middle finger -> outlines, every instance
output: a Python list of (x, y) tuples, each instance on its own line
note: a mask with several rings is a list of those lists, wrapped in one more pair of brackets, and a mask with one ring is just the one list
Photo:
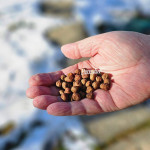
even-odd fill
[(34, 98), (41, 95), (47, 95), (58, 96), (59, 94), (59, 89), (57, 87), (53, 86), (48, 87), (42, 86), (31, 86), (31, 87), (27, 89), (26, 95), (30, 98)]

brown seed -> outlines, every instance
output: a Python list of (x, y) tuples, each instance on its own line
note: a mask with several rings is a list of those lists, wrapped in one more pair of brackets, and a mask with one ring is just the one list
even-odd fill
[(68, 101), (69, 99), (69, 98), (68, 94), (64, 93), (62, 94), (61, 95), (61, 99), (64, 101)]
[(77, 86), (73, 86), (72, 85), (71, 90), (73, 93), (77, 93), (79, 91), (79, 87)]
[(71, 89), (67, 87), (67, 89), (66, 87), (64, 93), (70, 94), (71, 93)]
[(60, 94), (63, 101), (78, 101), (86, 97), (90, 99), (93, 99), (93, 94), (94, 90), (95, 90), (99, 88), (104, 90), (108, 90), (110, 89), (110, 85), (111, 81), (108, 73), (98, 73), (94, 71), (96, 70), (91, 70), (91, 74), (85, 74), (89, 71), (83, 68), (84, 69), (77, 69), (76, 68), (75, 73), (69, 73), (66, 75), (64, 75), (64, 74), (60, 76), (60, 81), (59, 79), (56, 83), (56, 86), (60, 88), (59, 93)]
[(81, 75), (76, 74), (74, 80), (76, 81), (81, 80)]
[(59, 79), (56, 83), (57, 88), (58, 87), (61, 87), (62, 85), (61, 79), (60, 81)]
[(76, 69), (75, 72), (75, 74), (81, 75), (81, 70), (80, 69)]
[(110, 84), (110, 80), (108, 79), (104, 79), (104, 83), (109, 84)]
[(67, 82), (73, 82), (74, 78), (75, 77), (69, 76), (67, 76), (67, 78), (66, 76), (64, 80)]
[(87, 81), (87, 79), (82, 79), (81, 82), (84, 86), (85, 85)]
[(85, 79), (89, 78), (91, 76), (88, 74), (82, 74), (82, 78)]
[(64, 80), (66, 76), (67, 75), (61, 75), (61, 77), (60, 77), (63, 82)]
[(85, 98), (86, 94), (85, 92), (81, 91), (78, 93), (80, 94), (82, 99)]
[(102, 75), (102, 79), (105, 80), (103, 79), (108, 79), (109, 78), (109, 74), (105, 73)]
[(79, 93), (73, 93), (72, 95), (72, 99), (75, 101), (77, 101), (81, 100), (81, 97)]
[(87, 87), (92, 85), (92, 82), (91, 81), (87, 81), (85, 85)]
[(109, 84), (102, 83), (101, 85), (100, 83), (100, 88), (107, 91), (107, 90), (111, 89), (110, 88)]
[(97, 74), (90, 74), (90, 80), (93, 81), (96, 79)]
[(86, 94), (86, 98), (91, 99), (93, 99), (93, 93), (91, 92)]
[(94, 89), (90, 86), (88, 86), (86, 90), (86, 93), (89, 93), (94, 91)]
[(66, 78), (65, 76), (65, 81), (68, 82), (73, 82), (74, 80), (74, 74), (73, 73), (69, 73), (68, 73)]
[(99, 88), (100, 84), (101, 83), (96, 81), (92, 83), (92, 86), (95, 90)]
[(59, 90), (60, 95), (64, 93), (64, 90)]
[(67, 82), (62, 82), (62, 87), (64, 90), (67, 86)]
[(77, 86), (81, 87), (82, 85), (81, 81), (74, 81), (73, 84), (73, 86)]
[(97, 76), (96, 79), (96, 81), (101, 82), (102, 82), (102, 77), (101, 76)]
[(69, 77), (74, 77), (74, 74), (71, 72), (66, 75)]

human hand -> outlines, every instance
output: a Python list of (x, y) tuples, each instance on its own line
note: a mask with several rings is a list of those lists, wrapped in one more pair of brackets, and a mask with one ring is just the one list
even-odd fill
[[(33, 99), (33, 103), (35, 107), (46, 110), (50, 114), (58, 116), (69, 115), (91, 115), (119, 110), (139, 103), (149, 98), (150, 96), (150, 76), (149, 78), (150, 70), (150, 36), (134, 32), (127, 32), (121, 31), (119, 32), (111, 32), (91, 37), (88, 38), (75, 43), (65, 45), (62, 47), (62, 51), (66, 57), (73, 59), (78, 59), (84, 57), (90, 57), (90, 59), (86, 61), (77, 64), (56, 72), (38, 74), (31, 77), (29, 81), (30, 87), (27, 91), (27, 96)], [(73, 71), (78, 68), (98, 68), (102, 71), (112, 74), (112, 78), (114, 81), (109, 91), (104, 91), (100, 89), (94, 91), (94, 101), (86, 98), (80, 101), (66, 102), (61, 102), (59, 97), (58, 90), (54, 85), (57, 80), (59, 79), (61, 74), (66, 74)]]

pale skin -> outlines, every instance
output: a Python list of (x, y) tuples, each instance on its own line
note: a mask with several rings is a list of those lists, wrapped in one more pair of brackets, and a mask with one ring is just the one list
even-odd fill
[[(134, 32), (118, 31), (120, 32), (111, 32), (90, 37), (80, 41), (62, 46), (61, 50), (65, 56), (71, 59), (78, 59), (84, 57), (90, 57), (90, 59), (88, 60), (66, 68), (56, 72), (46, 73), (42, 73), (34, 75), (29, 79), (29, 84), (30, 86), (26, 93), (28, 97), (33, 99), (33, 105), (38, 108), (46, 110), (49, 114), (58, 116), (79, 115), (93, 115), (102, 113), (107, 112), (117, 111), (142, 102), (150, 98), (150, 36)], [(59, 79), (61, 74), (66, 74), (73, 71), (78, 68), (99, 68), (105, 72), (111, 73), (113, 81), (110, 91), (104, 91), (100, 89), (94, 91), (94, 99), (92, 100), (86, 98), (80, 101), (66, 102), (62, 102), (59, 97), (58, 90), (55, 86), (55, 82)]]

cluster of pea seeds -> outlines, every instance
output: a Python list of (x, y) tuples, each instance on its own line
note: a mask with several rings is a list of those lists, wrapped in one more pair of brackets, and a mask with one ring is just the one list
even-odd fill
[(67, 102), (72, 101), (78, 101), (85, 98), (92, 99), (93, 99), (93, 94), (94, 90), (99, 89), (105, 90), (106, 91), (110, 89), (110, 84), (111, 80), (110, 79), (109, 74), (105, 73), (97, 73), (99, 74), (94, 73), (94, 71), (93, 69), (93, 73), (89, 74), (82, 73), (84, 72), (82, 71), (86, 69), (85, 68), (83, 69), (76, 69), (74, 73), (69, 73), (66, 75), (61, 75), (60, 79), (56, 82), (56, 86), (59, 88), (59, 92), (62, 100)]

